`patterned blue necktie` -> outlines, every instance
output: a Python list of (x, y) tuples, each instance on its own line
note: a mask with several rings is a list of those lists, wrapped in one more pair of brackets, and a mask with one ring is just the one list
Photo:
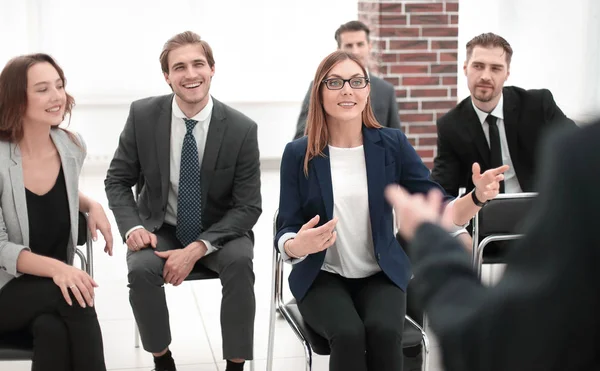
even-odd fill
[(184, 119), (186, 126), (186, 132), (183, 142), (181, 156), (178, 199), (177, 206), (177, 217), (176, 236), (184, 247), (192, 242), (197, 240), (202, 230), (201, 223), (201, 186), (199, 157), (197, 145), (195, 138), (192, 132), (198, 121), (189, 119)]

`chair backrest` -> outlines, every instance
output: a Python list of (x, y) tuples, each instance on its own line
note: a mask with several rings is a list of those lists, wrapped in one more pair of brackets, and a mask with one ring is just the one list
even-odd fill
[[(491, 263), (504, 263), (506, 254), (511, 245), (508, 242), (520, 238), (525, 223), (534, 203), (537, 193), (519, 193), (515, 194), (501, 194), (491, 200), (478, 212), (473, 219), (473, 244), (472, 248), (473, 260), (473, 264), (479, 276), (481, 276), (481, 267), (484, 262)], [(486, 254), (484, 260), (484, 250), (491, 252)], [(491, 249), (486, 248), (491, 245), (493, 245)]]
[(491, 235), (500, 234), (516, 234), (520, 233), (535, 199), (538, 193), (519, 193), (517, 194), (501, 194), (487, 203), (474, 218), (474, 235), (477, 235), (480, 239)]
[(88, 241), (88, 230), (87, 219), (86, 215), (82, 212), (79, 212), (78, 224), (77, 245), (80, 246), (85, 246)]

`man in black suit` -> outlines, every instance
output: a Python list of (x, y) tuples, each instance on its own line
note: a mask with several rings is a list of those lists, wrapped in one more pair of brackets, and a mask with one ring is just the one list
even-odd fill
[(580, 130), (559, 130), (544, 148), (539, 185), (539, 196), (523, 238), (510, 257), (505, 274), (496, 287), (484, 287), (473, 270), (471, 260), (459, 244), (437, 225), (441, 195), (432, 195), (428, 198), (413, 196), (398, 188), (387, 189), (388, 199), (394, 206), (400, 231), (411, 243), (414, 272), (414, 289), (430, 320), (430, 324), (439, 339), (445, 371), (509, 371), (596, 370), (600, 368), (598, 353), (600, 298), (600, 281), (597, 274), (600, 255), (597, 233), (600, 228), (600, 218), (596, 217), (600, 206), (597, 189), (600, 178), (600, 153), (597, 149), (600, 138), (600, 120)]
[[(168, 347), (171, 341), (168, 312), (163, 285), (167, 283), (179, 286), (197, 264), (218, 273), (223, 289), (221, 308), (221, 322), (223, 338), (223, 355), (227, 362), (227, 371), (242, 371), (244, 360), (252, 359), (255, 306), (253, 263), (253, 227), (261, 213), (259, 153), (257, 139), (257, 125), (247, 117), (210, 96), (209, 89), (216, 66), (210, 46), (196, 34), (188, 31), (174, 36), (165, 45), (160, 57), (162, 71), (174, 94), (143, 99), (133, 103), (105, 181), (105, 187), (110, 207), (114, 214), (121, 234), (128, 247), (127, 257), (130, 301), (145, 350), (153, 353), (157, 371), (175, 371), (175, 364)], [(142, 186), (136, 203), (131, 187), (137, 184)]]
[(510, 64), (513, 51), (506, 39), (492, 33), (486, 33), (476, 37), (467, 43), (467, 56), (464, 69), (471, 95), (437, 121), (438, 149), (431, 177), (442, 186), (449, 194), (457, 196), (460, 188), (465, 186), (467, 193), (473, 189), (472, 177), (472, 166), (474, 162), (479, 163), (483, 171), (503, 165), (509, 165), (501, 193), (514, 193), (535, 191), (533, 179), (536, 172), (535, 157), (539, 142), (544, 133), (556, 126), (575, 126), (574, 122), (567, 118), (556, 104), (551, 93), (547, 89), (535, 90), (526, 90), (516, 87), (502, 87), (510, 75)]
[[(400, 121), (394, 86), (388, 82), (371, 74), (370, 73), (371, 101), (372, 108), (378, 122), (383, 126), (393, 128), (401, 129)], [(367, 67), (372, 47), (372, 44), (369, 38), (370, 30), (365, 24), (359, 21), (350, 21), (340, 26), (335, 33), (335, 39), (339, 49), (353, 54), (359, 58), (366, 68)], [(305, 96), (297, 123), (294, 139), (298, 139), (304, 135), (309, 106), (309, 101), (312, 85), (312, 81)]]

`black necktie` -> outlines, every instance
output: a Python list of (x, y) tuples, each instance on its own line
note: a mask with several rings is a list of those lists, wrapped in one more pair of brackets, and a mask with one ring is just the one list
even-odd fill
[[(486, 121), (489, 126), (490, 155), (491, 168), (495, 168), (499, 167), (503, 165), (502, 158), (502, 154), (499, 130), (496, 122), (497, 118), (491, 114), (487, 116)], [(500, 193), (504, 193), (504, 180), (500, 184)]]
[(196, 141), (192, 131), (197, 123), (197, 120), (184, 119), (186, 126), (186, 133), (183, 141), (180, 168), (179, 186), (177, 208), (177, 217), (176, 236), (184, 247), (197, 239), (201, 232), (201, 186), (200, 173), (199, 154)]

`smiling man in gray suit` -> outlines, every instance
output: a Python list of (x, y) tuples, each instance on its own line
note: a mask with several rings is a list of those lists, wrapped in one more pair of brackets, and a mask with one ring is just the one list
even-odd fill
[[(371, 74), (369, 75), (371, 90), (371, 105), (377, 120), (383, 126), (392, 128), (401, 129), (400, 121), (394, 86), (388, 82)], [(365, 24), (359, 21), (350, 21), (340, 26), (335, 33), (335, 38), (339, 50), (343, 50), (352, 54), (359, 58), (366, 68), (368, 66), (368, 62), (372, 48), (372, 44), (369, 38), (370, 30)], [(298, 118), (294, 140), (304, 136), (309, 106), (310, 93), (312, 86), (311, 82), (302, 104), (301, 112)]]
[[(153, 353), (157, 371), (175, 371), (175, 363), (168, 348), (171, 341), (168, 313), (164, 290), (165, 282), (179, 286), (197, 264), (218, 273), (223, 287), (221, 318), (224, 357), (227, 361), (227, 371), (242, 371), (244, 360), (252, 359), (255, 306), (253, 266), (252, 262), (254, 238), (252, 229), (261, 213), (260, 173), (257, 126), (252, 120), (210, 96), (210, 83), (215, 71), (215, 63), (210, 46), (196, 34), (188, 31), (174, 36), (165, 45), (160, 57), (162, 71), (174, 94), (143, 99), (133, 103), (105, 182), (106, 193), (121, 234), (129, 249), (127, 256), (130, 301), (145, 350)], [(138, 185), (139, 196), (136, 203), (132, 190), (133, 185)]]

